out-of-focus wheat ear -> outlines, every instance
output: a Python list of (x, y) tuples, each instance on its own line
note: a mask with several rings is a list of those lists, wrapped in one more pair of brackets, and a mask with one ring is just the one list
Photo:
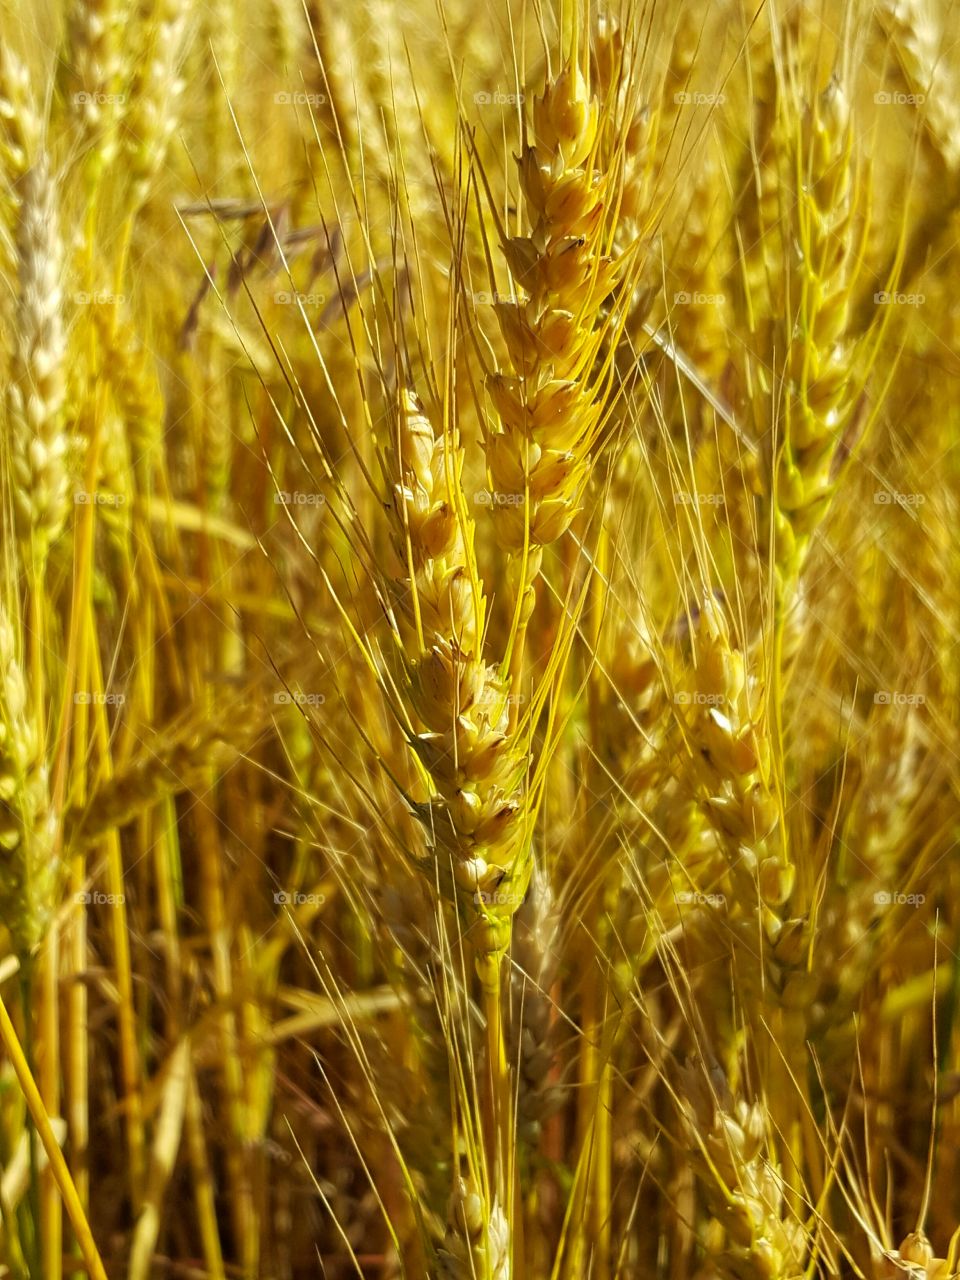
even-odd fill
[(792, 107), (796, 124), (793, 150), (800, 179), (795, 210), (795, 239), (801, 258), (796, 274), (796, 327), (788, 335), (787, 369), (788, 387), (784, 410), (783, 440), (777, 446), (774, 502), (777, 521), (776, 567), (783, 606), (787, 605), (798, 581), (811, 537), (824, 516), (834, 487), (833, 462), (858, 384), (851, 366), (853, 346), (848, 330), (853, 279), (858, 265), (855, 250), (855, 181), (851, 106), (843, 86), (835, 77), (809, 109), (793, 98)]
[(56, 826), (49, 800), (48, 777), (38, 738), (28, 712), (27, 690), (22, 664), (21, 645), (6, 603), (0, 603), (0, 918), (9, 931), (15, 951), (22, 958), (29, 956), (42, 940), (55, 905), (58, 880), (58, 865), (55, 855)]
[(785, 1181), (769, 1150), (767, 1139), (768, 1124), (762, 1104), (732, 1096), (724, 1080), (721, 1092), (707, 1085), (691, 1068), (685, 1069), (682, 1108), (692, 1162), (713, 1219), (702, 1240), (720, 1275), (797, 1280), (803, 1276), (807, 1242), (803, 1223), (791, 1213), (785, 1202)]
[(675, 277), (682, 291), (666, 300), (674, 305), (672, 323), (675, 344), (713, 387), (717, 385), (729, 359), (729, 321), (726, 282), (731, 274), (725, 232), (730, 219), (729, 201), (713, 136), (705, 140), (703, 157), (697, 166), (697, 175), (684, 220), (682, 238), (677, 250), (677, 261), (682, 264), (683, 275)]
[(775, 356), (781, 342), (777, 321), (785, 309), (786, 264), (793, 249), (789, 223), (784, 224), (784, 217), (793, 200), (793, 176), (790, 169), (791, 148), (785, 102), (785, 84), (788, 78), (783, 68), (785, 51), (798, 49), (796, 8), (776, 25), (761, 25), (745, 64), (749, 68), (750, 130), (734, 178), (735, 219), (732, 228), (740, 270), (736, 279), (740, 326), (748, 336), (741, 355), (745, 392), (751, 405), (758, 437), (768, 428)]
[(12, 274), (16, 274), (16, 223), (18, 206), (17, 185), (29, 167), (38, 149), (42, 125), (31, 90), (29, 70), (5, 41), (0, 41), (0, 172), (5, 180), (0, 185), (0, 263)]
[(152, 485), (152, 471), (159, 461), (162, 452), (165, 406), (158, 380), (155, 359), (138, 339), (132, 327), (115, 323), (112, 308), (94, 307), (92, 311), (99, 335), (109, 353), (105, 369), (128, 441), (130, 464), (140, 491), (147, 491)]
[(658, 96), (657, 111), (659, 118), (656, 143), (657, 149), (656, 172), (665, 172), (671, 164), (675, 171), (679, 168), (684, 137), (681, 109), (687, 100), (702, 32), (703, 17), (698, 6), (685, 6), (678, 4), (679, 15), (672, 36)]
[[(662, 171), (664, 110), (660, 83), (651, 86), (648, 99), (640, 93), (645, 86), (644, 61), (637, 46), (637, 34), (618, 22), (610, 13), (600, 15), (591, 43), (591, 86), (601, 102), (597, 168), (613, 179), (604, 202), (616, 216), (611, 219), (611, 235), (614, 252), (622, 255), (641, 246), (635, 286), (627, 304), (629, 314), (624, 330), (623, 355), (632, 362), (648, 340), (644, 330), (659, 289), (661, 265), (654, 245), (658, 220), (658, 176)], [(616, 411), (626, 413), (626, 405), (620, 402)]]
[(473, 1180), (460, 1177), (451, 1195), (448, 1210), (448, 1228), (443, 1244), (438, 1251), (438, 1280), (509, 1280), (511, 1271), (510, 1260), (511, 1245), (507, 1219), (496, 1201), (490, 1202)]
[(788, 851), (772, 774), (771, 736), (763, 716), (758, 678), (748, 668), (744, 652), (733, 644), (723, 609), (712, 597), (705, 598), (699, 612), (692, 690), (678, 693), (678, 715), (691, 748), (692, 782), (706, 817), (715, 827), (725, 853), (737, 901), (747, 907), (756, 903), (763, 929), (776, 953), (792, 939), (798, 922), (787, 920), (787, 906), (793, 893), (797, 873)]
[(519, 1069), (516, 1123), (519, 1138), (531, 1151), (536, 1148), (544, 1120), (560, 1105), (560, 1093), (550, 1082), (556, 1056), (555, 1023), (551, 991), (558, 971), (560, 911), (548, 874), (541, 866), (535, 866), (526, 898), (515, 919), (511, 957), (513, 964), (511, 972), (512, 1006), (508, 1054)]
[(16, 233), (19, 290), (16, 329), (6, 401), (16, 529), (28, 561), (42, 566), (50, 545), (63, 528), (68, 509), (67, 437), (63, 419), (65, 392), (66, 342), (62, 310), (63, 251), (60, 235), (56, 191), (46, 155), (41, 153), (18, 181), (16, 189), (19, 202)]
[(133, 188), (132, 196), (134, 209), (146, 199), (151, 184), (165, 162), (170, 142), (179, 122), (180, 101), (186, 83), (180, 72), (187, 28), (187, 0), (154, 0), (150, 20), (143, 25), (151, 33), (147, 48), (140, 55), (139, 67), (131, 84), (123, 130)]
[(91, 180), (95, 179), (116, 152), (116, 126), (124, 104), (124, 95), (120, 91), (123, 63), (120, 39), (124, 8), (118, 0), (74, 0), (69, 14), (64, 83), (64, 91), (68, 106), (77, 124), (77, 143), (88, 150)]
[(38, 147), (41, 133), (41, 123), (31, 89), (31, 78), (27, 67), (5, 41), (0, 43), (0, 160), (6, 177), (11, 186), (26, 172)]
[(945, 33), (931, 10), (929, 0), (878, 0), (878, 16), (893, 46), (909, 91), (921, 104), (921, 113), (928, 150), (933, 158), (954, 177), (960, 168), (960, 99), (950, 65), (945, 56)]
[(866, 331), (876, 316), (875, 279), (886, 289), (893, 283), (907, 291), (932, 258), (936, 258), (949, 230), (960, 192), (960, 96), (947, 54), (948, 37), (928, 0), (881, 0), (876, 12), (899, 60), (900, 70), (923, 126), (922, 141), (933, 172), (932, 180), (922, 182), (924, 212), (911, 218), (904, 244), (891, 247), (889, 257), (877, 277), (865, 280), (858, 293), (852, 323), (857, 331)]

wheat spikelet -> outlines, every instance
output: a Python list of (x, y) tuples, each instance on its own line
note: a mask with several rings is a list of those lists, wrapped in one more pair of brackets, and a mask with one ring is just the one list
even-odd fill
[(438, 1251), (438, 1280), (509, 1280), (511, 1274), (509, 1229), (504, 1213), (495, 1200), (490, 1205), (473, 1180), (460, 1178), (450, 1198), (448, 1210), (448, 1229), (443, 1244)]
[[(905, 1273), (919, 1277), (923, 1280), (955, 1280), (957, 1273), (955, 1266), (949, 1259), (936, 1256), (933, 1246), (923, 1230), (919, 1229), (908, 1234), (890, 1256), (890, 1261), (894, 1264), (884, 1271), (884, 1280), (894, 1280)], [(955, 1251), (951, 1248), (951, 1259)]]
[(62, 420), (65, 391), (66, 344), (62, 315), (62, 284), (63, 264), (55, 189), (46, 157), (42, 156), (21, 177), (16, 187), (20, 203), (17, 231), (19, 290), (16, 339), (7, 394), (7, 410), (17, 532), (32, 558), (42, 562), (51, 541), (59, 535), (68, 510), (67, 440)]

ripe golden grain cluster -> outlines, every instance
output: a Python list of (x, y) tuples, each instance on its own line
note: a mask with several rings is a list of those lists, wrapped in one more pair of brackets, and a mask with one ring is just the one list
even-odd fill
[(298, 1280), (308, 1276), (472, 1280), (945, 1280), (960, 1276), (960, 664), (960, 268), (955, 212), (960, 191), (960, 16), (951, 0), (590, 1), (460, 0), (44, 0), (0, 15), (0, 1275), (19, 1280)]

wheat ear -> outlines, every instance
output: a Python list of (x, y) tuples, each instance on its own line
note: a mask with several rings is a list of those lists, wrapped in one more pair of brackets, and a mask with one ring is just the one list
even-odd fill
[(0, 159), (6, 176), (11, 185), (24, 175), (37, 151), (41, 129), (41, 124), (32, 95), (30, 75), (27, 68), (4, 40), (0, 45)]
[(855, 189), (852, 155), (851, 108), (840, 82), (833, 78), (810, 112), (804, 113), (798, 131), (796, 241), (800, 257), (796, 326), (789, 345), (784, 433), (776, 473), (776, 561), (782, 593), (788, 598), (800, 573), (810, 538), (821, 519), (831, 496), (836, 449), (855, 394), (851, 362), (853, 347), (848, 331), (853, 281), (857, 263), (857, 238), (854, 233)]
[(509, 726), (508, 688), (497, 667), (486, 665), (481, 654), (486, 602), (473, 558), (474, 523), (466, 509), (461, 482), (464, 455), (454, 426), (448, 423), (438, 434), (415, 395), (407, 388), (401, 393), (396, 420), (396, 448), (386, 451), (385, 464), (393, 486), (392, 516), (394, 547), (401, 569), (394, 581), (393, 598), (412, 708), (423, 728), (412, 735), (411, 743), (431, 780), (431, 797), (418, 814), (435, 843), (442, 869), (452, 864), (453, 880), (473, 922), (472, 937), (479, 957), (502, 954), (509, 944), (510, 920), (525, 892), (530, 872), (522, 792), (528, 755)]
[(693, 1164), (701, 1183), (712, 1219), (705, 1236), (706, 1249), (721, 1273), (747, 1280), (799, 1280), (804, 1275), (805, 1231), (803, 1223), (791, 1215), (785, 1203), (784, 1181), (775, 1163), (765, 1156), (767, 1126), (762, 1105), (732, 1096), (725, 1083), (719, 1096), (689, 1069), (685, 1070), (684, 1115)]
[(115, 125), (123, 105), (123, 95), (118, 92), (123, 67), (120, 49), (121, 7), (117, 0), (75, 0), (68, 19), (69, 65), (66, 81), (70, 102), (78, 121), (79, 140), (92, 142), (91, 158), (95, 161), (93, 172), (94, 177), (112, 157), (115, 150)]
[(131, 86), (129, 108), (125, 120), (125, 134), (133, 184), (134, 207), (140, 205), (146, 197), (150, 184), (164, 163), (171, 138), (177, 125), (179, 105), (185, 85), (180, 68), (187, 22), (187, 7), (184, 0), (154, 0), (151, 28), (152, 37), (149, 47), (142, 53), (140, 67)]
[(960, 100), (948, 63), (942, 56), (943, 33), (931, 12), (927, 0), (880, 0), (878, 14), (896, 52), (904, 78), (911, 92), (919, 95), (923, 108), (923, 120), (929, 149), (935, 159), (953, 176), (960, 167)]
[(536, 1149), (544, 1120), (558, 1107), (561, 1098), (549, 1079), (556, 1055), (555, 1019), (551, 991), (558, 972), (560, 911), (548, 874), (537, 866), (533, 872), (526, 901), (518, 913), (513, 938), (511, 980), (513, 1003), (509, 1043), (509, 1058), (519, 1069), (517, 1112), (516, 1118), (518, 1137), (532, 1150)]
[(17, 182), (19, 206), (17, 233), (19, 289), (16, 336), (7, 399), (17, 534), (28, 549), (27, 558), (42, 563), (49, 547), (62, 528), (68, 511), (67, 441), (62, 416), (65, 394), (66, 342), (62, 314), (62, 254), (55, 189), (46, 157), (42, 153)]
[(704, 812), (718, 833), (727, 856), (738, 902), (748, 910), (758, 897), (765, 934), (771, 943), (778, 944), (784, 931), (783, 908), (793, 892), (795, 869), (786, 849), (777, 797), (772, 784), (770, 740), (761, 712), (759, 693), (754, 679), (749, 679), (744, 653), (733, 645), (721, 605), (708, 596), (700, 608), (696, 652), (692, 674), (694, 690), (679, 699), (693, 761), (695, 788)]
[(591, 469), (591, 451), (597, 438), (604, 403), (594, 372), (605, 327), (600, 320), (601, 308), (616, 284), (619, 266), (607, 251), (605, 200), (610, 198), (611, 179), (594, 167), (600, 109), (573, 57), (533, 102), (533, 141), (524, 146), (520, 160), (520, 185), (534, 223), (529, 236), (506, 238), (502, 247), (522, 297), (496, 304), (511, 370), (490, 375), (486, 385), (500, 421), (484, 438), (487, 462), (495, 494), (515, 497), (515, 501), (496, 500), (493, 508), (498, 540), (511, 557), (511, 575), (522, 600), (521, 623), (530, 615), (544, 547), (561, 536), (574, 518)]

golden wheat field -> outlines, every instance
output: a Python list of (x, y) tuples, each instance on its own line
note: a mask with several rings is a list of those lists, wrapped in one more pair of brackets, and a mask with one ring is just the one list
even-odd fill
[(960, 14), (953, 0), (1, 0), (0, 47), (0, 1276), (18, 1280), (816, 1280), (949, 1280), (960, 1272)]

